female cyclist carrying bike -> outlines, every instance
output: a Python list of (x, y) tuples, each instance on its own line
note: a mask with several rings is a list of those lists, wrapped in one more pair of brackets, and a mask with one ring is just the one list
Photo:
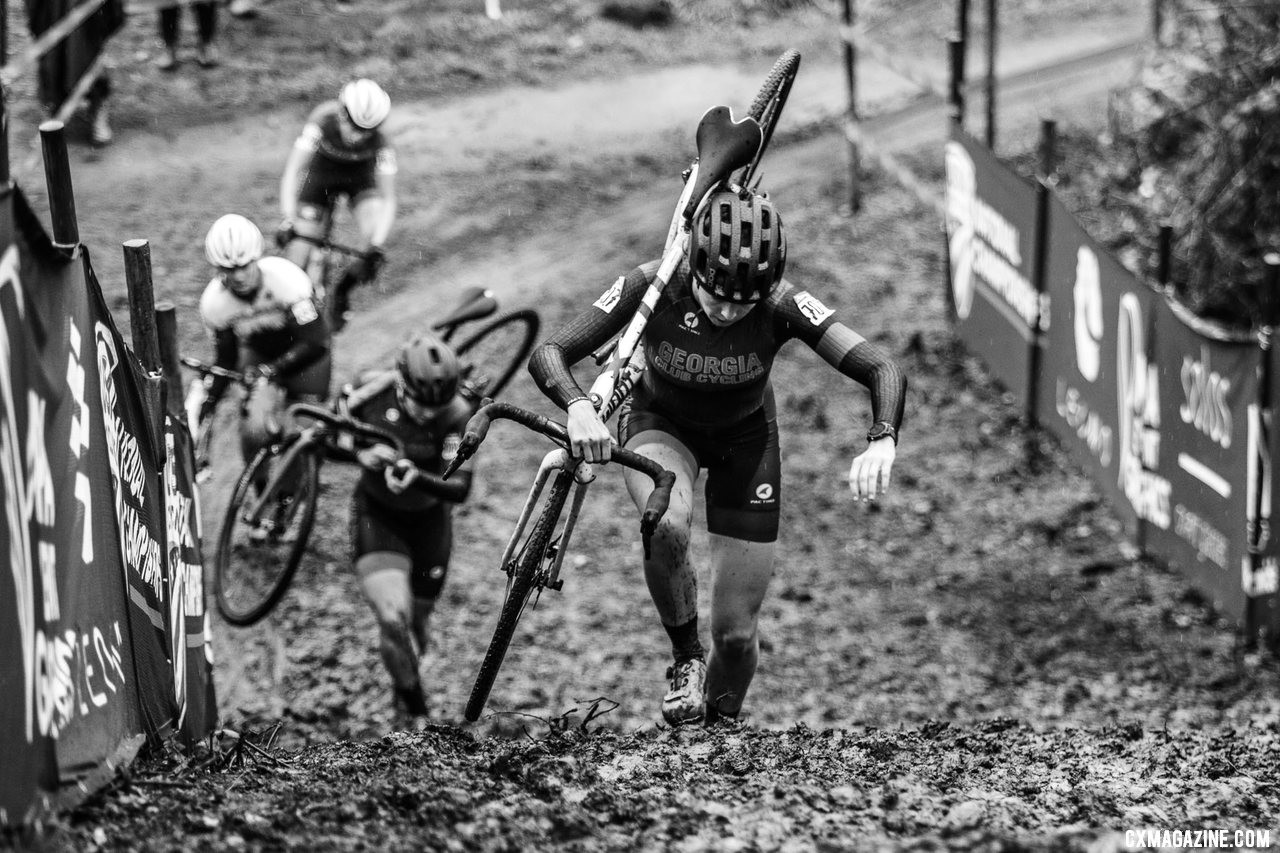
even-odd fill
[(477, 402), (460, 393), (461, 368), (454, 350), (433, 332), (426, 332), (403, 347), (393, 370), (373, 371), (361, 376), (345, 396), (349, 414), (402, 441), (404, 457), (387, 444), (378, 444), (351, 454), (364, 470), (351, 498), (351, 533), (354, 569), (379, 625), (381, 657), (392, 679), (396, 706), (411, 718), (425, 717), (428, 709), (419, 674), (419, 660), (427, 638), (427, 622), (445, 582), (452, 546), (452, 508), (469, 496), (473, 461), (469, 461), (446, 482), (438, 476), (455, 455), (463, 432)]
[[(671, 687), (662, 699), (662, 714), (670, 725), (738, 716), (758, 662), (758, 616), (773, 569), (780, 500), (780, 457), (774, 398), (769, 378), (774, 357), (785, 342), (798, 338), (841, 373), (870, 389), (873, 415), (868, 448), (851, 462), (849, 485), (858, 499), (874, 499), (888, 487), (905, 400), (906, 377), (889, 356), (839, 320), (821, 301), (782, 278), (787, 246), (781, 219), (767, 196), (734, 187), (713, 192), (693, 219), (690, 252), (660, 296), (643, 333), (647, 367), (618, 419), (618, 442), (677, 474), (669, 509), (657, 528), (644, 569), (648, 589), (672, 643), (674, 665), (667, 671)], [(659, 268), (656, 260), (632, 270), (534, 352), (529, 369), (541, 389), (566, 412), (571, 451), (592, 463), (610, 458), (611, 434), (568, 369), (623, 330)], [(711, 650), (709, 662), (699, 638), (696, 579), (689, 553), (694, 482), (702, 469), (707, 470), (706, 499), (711, 558)], [(631, 498), (642, 508), (653, 486), (646, 477), (624, 471)]]

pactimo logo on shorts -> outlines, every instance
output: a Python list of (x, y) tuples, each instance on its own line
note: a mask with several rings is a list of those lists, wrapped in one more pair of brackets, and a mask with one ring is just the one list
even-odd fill
[(760, 377), (765, 371), (764, 365), (756, 353), (718, 357), (692, 353), (666, 342), (662, 342), (655, 357), (650, 361), (651, 365), (667, 376), (677, 381), (734, 385), (744, 384)]

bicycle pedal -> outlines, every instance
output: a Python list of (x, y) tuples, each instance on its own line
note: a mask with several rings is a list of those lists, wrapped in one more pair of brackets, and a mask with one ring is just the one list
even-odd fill
[(564, 583), (564, 581), (559, 579), (547, 582), (546, 587), (555, 591), (561, 591)]

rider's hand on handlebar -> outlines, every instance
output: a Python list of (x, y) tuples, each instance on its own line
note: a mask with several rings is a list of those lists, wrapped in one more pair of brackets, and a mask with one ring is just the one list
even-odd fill
[(381, 471), (398, 460), (400, 456), (394, 448), (386, 444), (376, 444), (371, 447), (358, 451), (356, 455), (358, 461), (362, 468), (375, 472)]
[(292, 219), (285, 218), (276, 229), (275, 240), (278, 248), (283, 249), (298, 236), (294, 226)]
[(274, 366), (268, 363), (260, 363), (246, 368), (244, 372), (244, 384), (249, 387), (262, 383), (271, 381), (276, 376), (276, 370)]
[(567, 411), (568, 416), (566, 425), (570, 442), (570, 451), (573, 456), (584, 458), (588, 462), (607, 462), (611, 457), (612, 438), (607, 427), (589, 400), (581, 399), (570, 404)]
[(848, 478), (850, 489), (858, 500), (872, 500), (888, 492), (892, 466), (896, 456), (896, 445), (892, 439), (883, 438), (870, 443), (867, 450), (853, 459)]
[(363, 253), (362, 258), (364, 265), (364, 272), (366, 280), (372, 280), (377, 276), (385, 264), (386, 260), (386, 251), (380, 246), (371, 246)]
[(383, 469), (384, 478), (389, 491), (393, 494), (398, 495), (405, 491), (413, 482), (417, 475), (417, 468), (410, 460), (401, 458)]

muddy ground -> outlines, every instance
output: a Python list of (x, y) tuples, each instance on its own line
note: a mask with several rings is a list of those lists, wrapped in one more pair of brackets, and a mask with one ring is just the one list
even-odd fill
[[(892, 494), (876, 506), (855, 505), (842, 480), (868, 422), (868, 399), (800, 346), (785, 353), (775, 370), (783, 445), (783, 523), (776, 576), (762, 614), (763, 653), (742, 726), (672, 731), (658, 722), (667, 648), (641, 578), (634, 514), (614, 470), (602, 470), (567, 564), (563, 593), (548, 593), (524, 619), (482, 720), (464, 725), (460, 712), (501, 601), (497, 559), (543, 447), (511, 425), (497, 426), (481, 455), (477, 492), (457, 514), (456, 554), (422, 669), (431, 694), (432, 727), (401, 732), (377, 658), (375, 628), (347, 566), (346, 503), (352, 472), (326, 468), (322, 509), (307, 561), (280, 608), (262, 625), (240, 630), (215, 621), (216, 674), (225, 731), (196, 753), (152, 755), (95, 800), (49, 821), (38, 843), (51, 849), (228, 849), (1121, 850), (1126, 829), (1277, 829), (1280, 789), (1274, 761), (1280, 724), (1280, 664), (1240, 645), (1231, 625), (1172, 574), (1135, 554), (1090, 482), (1045, 444), (1050, 464), (1031, 470), (1016, 408), (957, 345), (945, 319), (943, 242), (935, 213), (882, 174), (869, 177), (864, 211), (847, 215), (840, 120), (820, 100), (774, 143), (764, 180), (786, 216), (792, 249), (787, 272), (900, 358), (912, 382)], [(512, 129), (445, 146), (450, 127), (402, 114), (409, 191), (385, 289), (360, 295), (360, 314), (337, 341), (340, 375), (383, 361), (421, 319), (443, 311), (463, 286), (488, 284), (507, 306), (535, 305), (553, 325), (595, 297), (617, 274), (658, 252), (700, 106), (673, 105), (635, 130), (618, 121), (561, 123), (570, 133), (510, 144), (528, 124), (501, 106), (502, 91), (430, 103), (422, 116), (515, 123)], [(264, 226), (272, 221), (271, 156), (291, 134), (287, 124), (183, 131), (206, 139), (209, 159), (192, 165), (175, 138), (127, 138), (77, 184), (82, 210), (147, 180), (139, 154), (226, 205), (240, 179)], [(637, 73), (542, 87), (550, 108), (578, 117), (634, 90)], [(1013, 43), (1032, 55), (1135, 24), (1133, 15), (1095, 20), (1077, 14)], [(127, 216), (182, 238), (167, 268), (196, 271), (203, 220), (183, 201), (168, 223), (128, 206)], [(1105, 83), (1063, 85), (1050, 100), (1076, 121), (1098, 117)], [(1044, 93), (1003, 113), (1005, 146), (1030, 144)], [(938, 187), (940, 143), (906, 139), (905, 159)], [(707, 88), (728, 87), (721, 69), (691, 65), (669, 82), (676, 93), (706, 73)], [(837, 70), (835, 45), (807, 57), (802, 76)], [(216, 484), (205, 500), (206, 534), (216, 530), (224, 493)], [(196, 289), (194, 271), (167, 284), (180, 306)], [(526, 378), (510, 399), (550, 412)], [(665, 103), (653, 76), (643, 76), (642, 101)], [(751, 83), (711, 100), (744, 105)], [(204, 347), (188, 311), (182, 324), (192, 349)], [(731, 67), (750, 81), (765, 62)]]

